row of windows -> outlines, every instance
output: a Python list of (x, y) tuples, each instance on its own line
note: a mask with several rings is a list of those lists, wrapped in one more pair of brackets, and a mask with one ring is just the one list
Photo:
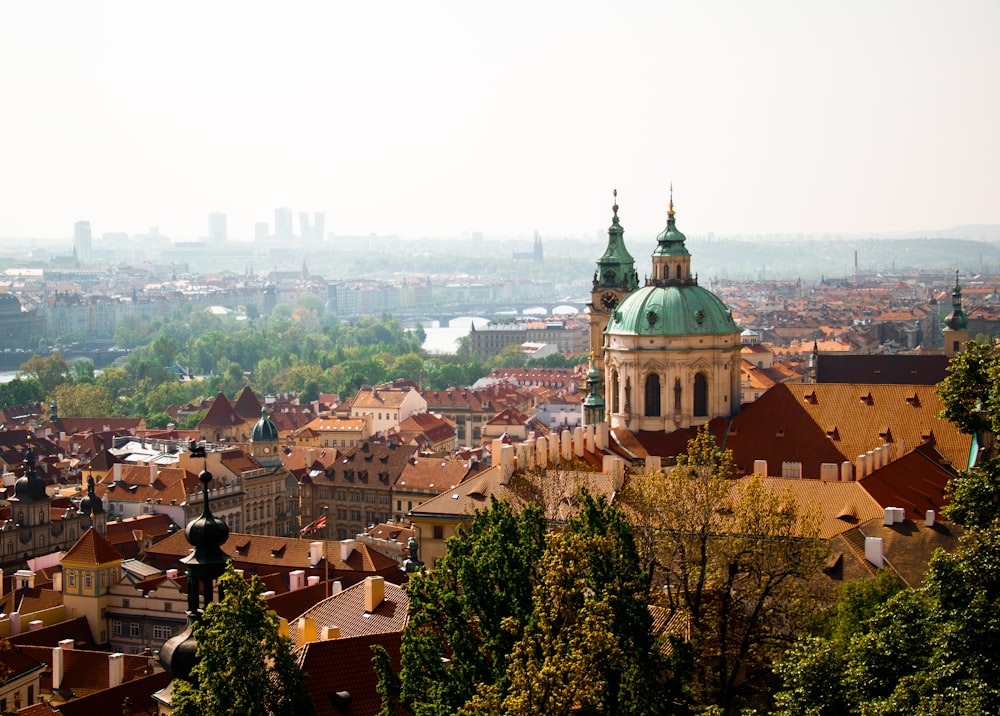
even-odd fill
[[(152, 638), (155, 640), (164, 640), (168, 639), (174, 635), (174, 627), (170, 625), (153, 624), (152, 627)], [(127, 625), (128, 637), (137, 638), (142, 636), (142, 624), (139, 622), (129, 622)], [(112, 633), (117, 636), (122, 636), (126, 630), (126, 624), (119, 620), (112, 620)]]

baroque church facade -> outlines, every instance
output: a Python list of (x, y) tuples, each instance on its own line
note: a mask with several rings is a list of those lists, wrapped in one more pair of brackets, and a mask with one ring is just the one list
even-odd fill
[(697, 275), (691, 273), (691, 256), (686, 247), (686, 236), (678, 230), (671, 196), (666, 228), (659, 234), (652, 256), (651, 272), (640, 287), (633, 259), (626, 249), (616, 201), (606, 250), (597, 262), (589, 310), (593, 366), (601, 375), (606, 416), (611, 428), (633, 431), (669, 431), (704, 424), (716, 417), (730, 417), (739, 410), (741, 345), (739, 330), (728, 307), (710, 291), (698, 285)]

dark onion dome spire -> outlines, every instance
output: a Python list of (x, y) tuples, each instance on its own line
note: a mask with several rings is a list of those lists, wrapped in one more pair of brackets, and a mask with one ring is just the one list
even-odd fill
[(35, 453), (33, 448), (29, 445), (24, 454), (23, 463), (23, 475), (14, 484), (14, 499), (23, 502), (47, 500), (47, 495), (44, 481), (37, 474)]
[[(221, 576), (229, 559), (220, 546), (227, 541), (230, 531), (225, 521), (213, 515), (210, 510), (208, 485), (214, 477), (207, 470), (203, 470), (198, 477), (203, 486), (203, 512), (199, 517), (187, 524), (185, 531), (188, 542), (195, 548), (193, 554), (180, 560), (188, 565), (189, 572), (195, 567), (218, 572), (211, 579)], [(189, 604), (193, 601), (189, 592)], [(195, 610), (199, 606), (195, 603)], [(206, 603), (212, 600), (207, 598)]]
[(88, 487), (87, 495), (80, 501), (79, 511), (92, 519), (97, 515), (104, 513), (104, 508), (103, 501), (97, 498), (95, 492), (95, 482), (93, 476), (89, 476), (87, 481)]
[[(203, 491), (203, 511), (200, 517), (188, 523), (185, 529), (187, 540), (194, 548), (193, 553), (179, 560), (187, 566), (188, 609), (187, 613), (188, 623), (184, 630), (165, 642), (160, 653), (161, 664), (176, 678), (192, 681), (191, 673), (197, 662), (197, 645), (193, 633), (194, 624), (207, 604), (213, 600), (213, 583), (224, 571), (229, 558), (220, 547), (229, 538), (229, 528), (225, 522), (211, 513), (208, 487), (213, 475), (204, 469), (199, 476)], [(192, 444), (191, 453), (193, 457), (205, 457), (205, 447)]]
[(968, 325), (968, 318), (963, 309), (961, 289), (959, 281), (959, 271), (956, 270), (955, 285), (952, 294), (952, 310), (944, 320), (945, 326), (952, 330), (965, 330)]
[(267, 412), (266, 407), (261, 407), (261, 419), (256, 423), (252, 431), (251, 438), (252, 442), (274, 442), (279, 440), (279, 433), (277, 428), (273, 422), (269, 419)]

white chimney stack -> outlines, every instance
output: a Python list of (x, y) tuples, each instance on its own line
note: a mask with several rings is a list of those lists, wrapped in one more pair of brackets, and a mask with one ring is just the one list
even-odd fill
[(59, 642), (57, 647), (53, 648), (52, 659), (52, 688), (56, 689), (60, 687), (62, 683), (64, 672), (64, 648), (63, 643), (68, 640), (64, 640)]
[(880, 569), (883, 565), (883, 540), (879, 537), (865, 537), (865, 559)]
[(291, 592), (302, 588), (305, 586), (305, 573), (303, 569), (298, 569), (289, 573), (290, 588)]
[(766, 460), (759, 459), (755, 459), (754, 462), (754, 469), (753, 467), (754, 474), (763, 477), (767, 477), (768, 466)]
[(849, 461), (846, 460), (842, 462), (840, 467), (841, 471), (841, 475), (840, 480), (845, 481), (854, 481), (854, 475), (853, 464)]
[(114, 653), (109, 656), (109, 688), (113, 688), (123, 683), (124, 677), (124, 653)]
[(315, 586), (319, 583), (320, 579), (319, 575), (312, 575), (307, 578), (307, 586)]
[(934, 510), (927, 510), (925, 517), (925, 524), (927, 528), (934, 527), (936, 519), (935, 512)]
[(317, 566), (323, 557), (324, 551), (324, 542), (315, 541), (310, 543), (310, 566)]
[(341, 541), (340, 540), (341, 556), (341, 561), (346, 562), (353, 552), (354, 548), (354, 539), (346, 539)]

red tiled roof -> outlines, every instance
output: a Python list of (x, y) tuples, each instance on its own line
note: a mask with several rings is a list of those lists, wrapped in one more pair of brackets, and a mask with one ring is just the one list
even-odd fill
[(858, 482), (881, 507), (903, 507), (908, 519), (925, 520), (927, 509), (939, 514), (942, 507), (948, 504), (946, 489), (948, 482), (958, 474), (933, 445), (925, 444), (904, 456), (873, 472)]
[(63, 564), (67, 562), (97, 566), (106, 564), (116, 561), (122, 561), (123, 557), (106, 538), (93, 528), (89, 528), (62, 558)]
[(246, 422), (236, 413), (232, 405), (221, 391), (216, 397), (205, 416), (199, 423), (199, 427), (230, 427), (243, 424)]
[(29, 645), (53, 648), (62, 640), (73, 639), (76, 647), (84, 649), (97, 649), (91, 634), (86, 617), (81, 616), (73, 619), (46, 626), (34, 631), (26, 631), (8, 638), (12, 645), (24, 646)]
[(250, 386), (245, 386), (237, 398), (236, 403), (232, 405), (234, 412), (246, 421), (254, 421), (260, 418), (262, 405)]
[[(379, 645), (387, 650), (393, 670), (398, 673), (401, 668), (401, 633), (372, 634), (308, 643), (298, 651), (299, 666), (307, 675), (306, 687), (312, 696), (317, 716), (376, 716), (381, 710), (381, 698), (377, 690), (377, 678), (372, 665), (372, 646)], [(350, 705), (335, 704), (336, 694), (346, 692), (351, 695)]]
[[(384, 599), (371, 613), (365, 612), (365, 583), (361, 582), (319, 602), (298, 616), (314, 619), (318, 628), (335, 626), (340, 629), (341, 638), (377, 633), (401, 632), (408, 621), (408, 598), (403, 588), (384, 580)], [(289, 637), (298, 644), (299, 631), (298, 618), (289, 622)]]
[(858, 456), (887, 443), (892, 444), (894, 460), (932, 439), (943, 456), (957, 467), (965, 468), (970, 458), (971, 438), (959, 432), (953, 424), (938, 417), (942, 405), (934, 387), (918, 385), (835, 384), (798, 383), (776, 385), (734, 417), (725, 433), (723, 446), (732, 449), (737, 466), (745, 473), (752, 473), (755, 459), (767, 460), (770, 473), (778, 474), (782, 462), (801, 462), (803, 477), (819, 477), (821, 463), (854, 462)]

